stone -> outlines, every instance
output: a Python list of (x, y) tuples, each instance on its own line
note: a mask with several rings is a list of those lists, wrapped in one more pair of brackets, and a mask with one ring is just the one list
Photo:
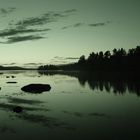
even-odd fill
[(50, 91), (51, 87), (49, 84), (30, 84), (28, 85), (27, 85), (21, 88), (21, 90), (25, 92), (36, 93), (41, 93), (45, 91)]
[(18, 82), (12, 81), (8, 82), (5, 83), (9, 84), (16, 84)]
[(19, 106), (17, 106), (13, 108), (13, 112), (20, 113), (23, 111), (23, 108)]

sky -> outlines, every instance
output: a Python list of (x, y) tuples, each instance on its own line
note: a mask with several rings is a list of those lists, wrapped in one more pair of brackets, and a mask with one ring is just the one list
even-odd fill
[(140, 7), (140, 0), (0, 0), (0, 65), (6, 66), (23, 65), (27, 67), (37, 66), (43, 64), (63, 64), (77, 61), (80, 56), (85, 54), (86, 58), (92, 52), (104, 51), (108, 50), (112, 51), (114, 47), (115, 48), (123, 48), (127, 50), (135, 47), (140, 44)]

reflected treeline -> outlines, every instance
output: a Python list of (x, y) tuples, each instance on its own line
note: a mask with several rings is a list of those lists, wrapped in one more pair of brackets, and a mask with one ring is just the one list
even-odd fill
[(6, 133), (11, 134), (12, 133), (13, 134), (17, 132), (12, 128), (10, 128), (10, 127), (6, 125), (2, 125), (1, 127), (0, 125), (0, 133)]
[(77, 78), (81, 86), (85, 86), (86, 83), (88, 83), (89, 87), (93, 90), (97, 90), (104, 91), (104, 90), (108, 92), (113, 92), (116, 94), (123, 94), (129, 91), (129, 93), (134, 93), (140, 96), (140, 86), (139, 77), (137, 77), (137, 73), (125, 72), (98, 72), (100, 71), (92, 72), (87, 72), (69, 71), (37, 71), (42, 75), (54, 75), (58, 74), (61, 75), (65, 75)]
[(65, 114), (70, 115), (71, 115), (82, 118), (83, 117), (99, 117), (110, 118), (110, 116), (109, 116), (104, 113), (92, 112), (87, 114), (79, 112), (70, 112), (66, 110), (61, 111)]

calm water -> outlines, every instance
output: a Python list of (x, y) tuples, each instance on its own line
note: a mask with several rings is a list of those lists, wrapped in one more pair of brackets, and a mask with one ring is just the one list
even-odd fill
[[(140, 89), (139, 82), (135, 82), (111, 81), (95, 80), (91, 78), (87, 79), (84, 77), (77, 76), (74, 74), (57, 74), (49, 74), (45, 75), (36, 71), (3, 71), (0, 77), (0, 88), (1, 86), (0, 95), (0, 137), (2, 140), (13, 139), (35, 139), (33, 140), (46, 139), (93, 139), (97, 140), (104, 139), (112, 140), (129, 139), (139, 139), (140, 117)], [(52, 89), (48, 92), (44, 92), (41, 94), (36, 94), (26, 93), (21, 91), (21, 87), (31, 83), (46, 83), (51, 85)], [(13, 107), (17, 105), (23, 107), (23, 112), (18, 114), (12, 111)], [(16, 84), (8, 84), (9, 80), (10, 82), (16, 81)], [(14, 75), (14, 78), (10, 77)]]

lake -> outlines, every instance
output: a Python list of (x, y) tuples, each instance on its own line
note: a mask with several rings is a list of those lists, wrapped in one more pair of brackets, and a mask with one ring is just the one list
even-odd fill
[[(82, 74), (78, 74), (74, 72), (54, 72), (46, 73), (34, 71), (1, 71), (0, 78), (0, 88), (1, 86), (0, 95), (0, 136), (2, 140), (17, 139), (21, 140), (30, 139), (38, 140), (43, 139), (64, 139), (68, 140), (77, 139), (88, 139), (101, 140), (105, 139), (112, 140), (132, 139), (135, 140), (139, 138), (140, 116), (140, 85), (139, 81), (128, 81), (119, 79), (115, 80), (103, 79), (91, 76), (86, 76)], [(51, 90), (43, 93), (39, 94), (28, 93), (21, 91), (21, 87), (32, 83), (36, 83), (51, 84)], [(20, 106), (24, 109), (22, 113), (16, 113), (12, 111), (15, 106)], [(16, 83), (6, 83), (8, 82), (18, 82)]]

